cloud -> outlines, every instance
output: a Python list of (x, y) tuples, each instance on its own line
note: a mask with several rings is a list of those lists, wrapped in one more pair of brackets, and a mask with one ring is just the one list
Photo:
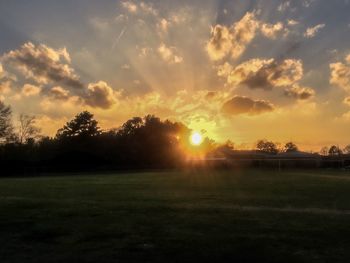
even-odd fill
[(308, 7), (312, 6), (310, 5), (316, 1), (317, 0), (303, 0), (303, 3), (302, 3), (304, 7), (308, 8)]
[(283, 32), (284, 28), (284, 27), (283, 23), (279, 22), (275, 24), (268, 24), (270, 23), (262, 24), (261, 27), (261, 31), (264, 36), (271, 39), (275, 39), (279, 33)]
[(232, 38), (231, 34), (229, 30), (226, 26), (218, 25), (216, 25), (216, 26), (212, 28), (211, 34), (211, 38), (208, 43), (206, 48), (209, 56), (212, 60), (219, 60), (223, 58), (229, 54), (232, 48)]
[(130, 13), (134, 13), (135, 14), (139, 12), (142, 12), (146, 14), (150, 14), (156, 16), (158, 15), (158, 10), (154, 8), (152, 4), (143, 2), (139, 2), (135, 3), (131, 1), (123, 1), (125, 2), (121, 2), (121, 6), (125, 9)]
[(110, 27), (110, 23), (107, 21), (96, 17), (89, 19), (89, 22), (94, 29), (101, 32), (107, 32), (107, 31)]
[(311, 38), (315, 37), (318, 32), (326, 26), (325, 24), (320, 24), (316, 25), (317, 26), (307, 28), (306, 33), (305, 31), (304, 35), (306, 38)]
[(116, 103), (116, 96), (119, 94), (113, 90), (106, 82), (101, 81), (87, 85), (80, 81), (78, 76), (74, 72), (73, 68), (70, 67), (71, 59), (66, 49), (54, 49), (42, 44), (36, 45), (28, 42), (16, 50), (10, 51), (2, 56), (2, 61), (13, 66), (25, 75), (26, 78), (32, 79), (39, 83), (44, 84), (45, 89), (41, 92), (41, 88), (34, 85), (25, 84), (20, 94), (15, 95), (19, 99), (21, 95), (28, 96), (36, 95), (40, 93), (47, 97), (43, 103), (45, 107), (52, 104), (49, 100), (57, 100), (64, 101), (71, 104), (75, 103), (96, 108), (107, 109)]
[(274, 111), (274, 107), (270, 102), (262, 100), (254, 100), (250, 98), (243, 96), (234, 96), (232, 99), (224, 103), (222, 107), (222, 111), (227, 114), (230, 115), (239, 115), (241, 114), (256, 115)]
[(70, 56), (65, 48), (55, 50), (43, 44), (35, 45), (29, 41), (20, 47), (22, 48), (5, 53), (2, 58), (5, 62), (15, 66), (18, 69), (24, 74), (26, 78), (35, 80), (37, 82), (43, 84), (47, 84), (51, 82), (58, 83), (73, 88), (79, 89), (83, 88), (83, 85), (74, 71), (69, 65), (70, 61)]
[(121, 69), (125, 70), (129, 70), (131, 68), (129, 64), (123, 64), (121, 67)]
[(2, 65), (0, 62), (0, 81), (5, 75), (5, 73)]
[(130, 1), (125, 1), (121, 3), (122, 7), (125, 8), (128, 12), (132, 13), (136, 13), (138, 10), (138, 6), (132, 2)]
[(163, 18), (157, 23), (156, 27), (157, 26), (159, 34), (166, 33), (167, 33), (171, 24), (172, 23), (168, 20), (164, 18)]
[(330, 84), (337, 86), (343, 89), (348, 92), (350, 92), (350, 55), (348, 55), (345, 59), (345, 63), (339, 62), (330, 64), (331, 75), (330, 80)]
[(182, 62), (183, 60), (183, 59), (179, 54), (178, 56), (177, 51), (175, 47), (168, 47), (163, 43), (159, 46), (158, 50), (158, 54), (159, 53), (162, 59), (168, 63), (173, 64), (177, 64)]
[(350, 64), (350, 54), (346, 56), (345, 61), (349, 64)]
[(116, 95), (114, 91), (107, 83), (103, 81), (100, 81), (96, 83), (92, 83), (88, 85), (88, 90), (84, 98), (84, 103), (92, 107), (96, 107), (104, 109), (108, 109), (109, 108), (116, 103)]
[(144, 58), (148, 56), (152, 53), (153, 53), (153, 48), (149, 47), (139, 47), (137, 46), (136, 48), (138, 52), (138, 56), (142, 58)]
[(287, 10), (289, 8), (290, 8), (291, 5), (289, 1), (287, 1), (282, 3), (278, 6), (277, 10), (280, 12), (283, 12)]
[(25, 96), (27, 97), (32, 96), (38, 95), (41, 91), (41, 88), (34, 85), (29, 84), (25, 84), (22, 89), (21, 93)]
[(345, 104), (349, 106), (350, 106), (350, 96), (348, 97), (346, 97), (343, 102)]
[(141, 2), (139, 5), (140, 8), (144, 13), (149, 14), (156, 16), (158, 15), (158, 10), (154, 8), (152, 4), (150, 3)]
[(1, 82), (0, 83), (0, 95), (3, 94), (8, 94), (11, 90), (11, 88), (12, 82), (8, 80), (5, 81)]
[(283, 23), (277, 22), (276, 24), (264, 23), (258, 20), (255, 12), (247, 12), (240, 20), (229, 27), (219, 24), (212, 27), (210, 40), (207, 42), (206, 49), (210, 59), (215, 61), (220, 60), (229, 55), (234, 59), (239, 58), (245, 51), (247, 47), (253, 40), (256, 36), (257, 32), (261, 32), (263, 36), (271, 39), (275, 39), (278, 33), (288, 33)]
[(291, 19), (290, 19), (287, 21), (288, 25), (293, 26), (297, 25), (300, 23), (298, 21)]
[(105, 81), (100, 81), (96, 83), (90, 83), (85, 93), (81, 96), (75, 96), (70, 93), (70, 91), (59, 86), (54, 87), (46, 92), (47, 97), (42, 103), (42, 107), (47, 110), (52, 108), (52, 104), (56, 101), (60, 101), (71, 108), (74, 104), (78, 106), (86, 105), (94, 108), (107, 109), (111, 108), (117, 101), (119, 95), (120, 97), (120, 92), (115, 92)]
[(66, 101), (70, 98), (70, 94), (69, 91), (59, 86), (57, 86), (50, 89), (50, 91), (48, 93), (49, 97), (54, 98), (52, 99)]
[(301, 60), (289, 59), (278, 61), (274, 59), (251, 59), (239, 65), (234, 68), (227, 63), (226, 63), (218, 68), (218, 75), (227, 78), (227, 83), (235, 86), (242, 85), (252, 89), (262, 89), (269, 90), (275, 87), (284, 87), (291, 86), (302, 78), (303, 74), (303, 66)]
[(285, 89), (285, 94), (288, 98), (289, 97), (299, 100), (306, 100), (311, 98), (315, 95), (315, 91), (312, 89), (308, 87), (302, 87), (296, 84), (293, 87)]
[(255, 13), (251, 12), (247, 12), (240, 21), (236, 22), (229, 28), (225, 26), (219, 25), (212, 27), (211, 38), (207, 44), (206, 48), (209, 56), (213, 60), (219, 60), (230, 54), (233, 59), (235, 59), (242, 55), (245, 50), (247, 45), (254, 39), (256, 32), (259, 26), (259, 21), (255, 18)]

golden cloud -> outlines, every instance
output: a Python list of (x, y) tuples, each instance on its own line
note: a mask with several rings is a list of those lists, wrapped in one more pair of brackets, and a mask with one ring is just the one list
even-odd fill
[(294, 98), (298, 100), (306, 100), (311, 98), (315, 95), (315, 91), (312, 89), (308, 87), (302, 87), (296, 84), (292, 87), (285, 90), (285, 95), (288, 97)]
[(256, 32), (259, 26), (259, 23), (255, 16), (255, 13), (251, 12), (247, 12), (240, 21), (236, 22), (230, 27), (219, 25), (213, 26), (211, 34), (211, 38), (207, 44), (206, 50), (207, 50), (209, 57), (213, 60), (219, 60), (230, 54), (233, 59), (237, 58), (242, 55), (245, 50), (247, 45), (254, 39)]
[(177, 53), (177, 49), (174, 47), (168, 47), (163, 43), (159, 46), (158, 50), (158, 54), (159, 53), (162, 59), (168, 63), (173, 64), (177, 64), (182, 62), (183, 61), (183, 57), (182, 57), (178, 54)]
[(262, 24), (261, 27), (261, 31), (264, 36), (271, 39), (275, 39), (279, 33), (283, 32), (284, 28), (284, 27), (283, 23), (279, 22), (275, 24), (268, 24), (270, 23)]
[(350, 97), (346, 97), (343, 101), (343, 103), (349, 106), (350, 106)]
[(4, 70), (2, 65), (0, 62), (0, 81), (4, 76), (5, 75)]
[(233, 85), (233, 86), (242, 85), (252, 89), (263, 89), (268, 90), (274, 87), (285, 87), (293, 85), (301, 79), (303, 75), (303, 66), (301, 60), (289, 59), (279, 61), (272, 59), (251, 59), (233, 68), (230, 64), (226, 63), (218, 68), (218, 75), (227, 78), (227, 83)]
[(6, 81), (0, 82), (0, 94), (8, 94), (11, 90), (11, 86), (12, 82), (8, 80)]
[(277, 22), (276, 24), (264, 23), (258, 20), (255, 12), (247, 12), (240, 20), (229, 27), (219, 24), (212, 27), (211, 32), (211, 37), (206, 46), (206, 49), (210, 59), (215, 61), (220, 60), (230, 54), (233, 59), (239, 58), (245, 51), (247, 47), (253, 40), (256, 36), (257, 32), (261, 32), (263, 36), (271, 39), (275, 39), (279, 33), (289, 33), (282, 22)]
[(25, 84), (22, 89), (22, 94), (27, 97), (32, 96), (38, 95), (41, 91), (41, 88), (34, 85), (29, 84)]
[(330, 64), (331, 75), (330, 80), (330, 84), (337, 86), (343, 89), (348, 92), (350, 92), (350, 55), (348, 55), (345, 59), (345, 63), (339, 62)]

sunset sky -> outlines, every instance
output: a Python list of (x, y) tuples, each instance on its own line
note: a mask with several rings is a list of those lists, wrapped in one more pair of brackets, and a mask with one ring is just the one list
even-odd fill
[(262, 0), (258, 1), (240, 0), (193, 0), (189, 1), (159, 0), (155, 1), (79, 0), (74, 1), (22, 0), (10, 1), (0, 0), (0, 99), (12, 106), (15, 116), (21, 113), (35, 115), (44, 134), (53, 136), (57, 129), (79, 112), (85, 110), (91, 111), (104, 129), (118, 127), (130, 117), (152, 114), (175, 121), (180, 121), (197, 131), (205, 130), (207, 136), (219, 142), (231, 139), (239, 148), (250, 147), (259, 139), (267, 139), (282, 143), (292, 140), (305, 150), (318, 150), (323, 146), (333, 144), (344, 146), (350, 143), (350, 0), (298, 0), (282, 1)]

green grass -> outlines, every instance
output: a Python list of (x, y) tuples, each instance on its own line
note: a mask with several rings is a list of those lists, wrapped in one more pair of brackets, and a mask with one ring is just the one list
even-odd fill
[(0, 262), (187, 262), (350, 262), (350, 173), (330, 171), (283, 172), (246, 170), (248, 171), (170, 172), (119, 174), (107, 174), (0, 179)]

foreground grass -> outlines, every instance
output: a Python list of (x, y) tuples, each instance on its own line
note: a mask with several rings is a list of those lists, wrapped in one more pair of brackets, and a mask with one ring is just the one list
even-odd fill
[(350, 262), (350, 175), (339, 172), (288, 172), (278, 173), (271, 171), (225, 171), (221, 172), (169, 172), (122, 174), (105, 174), (26, 178), (0, 178), (0, 262), (219, 262)]

